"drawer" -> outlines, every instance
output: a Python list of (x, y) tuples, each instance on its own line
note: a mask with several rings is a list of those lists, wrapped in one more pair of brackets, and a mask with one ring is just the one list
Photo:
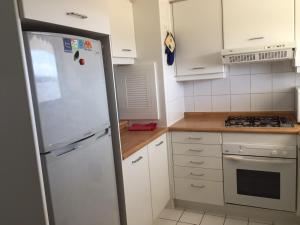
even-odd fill
[(173, 143), (173, 154), (184, 155), (206, 156), (219, 157), (221, 158), (222, 156), (222, 150), (221, 145), (213, 145), (193, 144), (189, 144), (177, 143)]
[(221, 133), (202, 132), (172, 132), (172, 142), (181, 143), (191, 143), (210, 144), (221, 144), (222, 142)]
[(219, 182), (223, 181), (223, 175), (222, 170), (208, 169), (201, 168), (197, 168), (185, 167), (175, 166), (174, 169), (174, 174), (175, 178), (195, 179), (196, 180), (202, 180), (221, 181)]
[(177, 155), (173, 155), (174, 165), (178, 166), (191, 167), (196, 167), (214, 169), (218, 169), (222, 170), (222, 160), (221, 158), (209, 157), (190, 156), (189, 156)]
[(175, 198), (181, 200), (191, 201), (200, 203), (204, 203), (218, 205), (224, 205), (223, 184), (223, 182), (208, 181), (200, 180), (185, 179), (175, 178)]

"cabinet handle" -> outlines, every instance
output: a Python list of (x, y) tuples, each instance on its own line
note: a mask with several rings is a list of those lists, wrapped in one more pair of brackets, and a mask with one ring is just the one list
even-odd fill
[(198, 66), (200, 67), (194, 67), (190, 69), (192, 70), (201, 70), (207, 68), (203, 66)]
[(127, 52), (131, 52), (133, 50), (129, 49), (122, 49), (122, 51)]
[(190, 161), (191, 164), (203, 165), (205, 162), (204, 161), (200, 162)]
[(258, 40), (264, 39), (264, 37), (260, 36), (262, 37), (255, 37), (248, 39), (249, 41)]
[(206, 187), (205, 185), (197, 185), (191, 184), (191, 187), (196, 188), (202, 189)]
[(134, 164), (138, 162), (144, 158), (141, 156), (140, 157), (133, 161), (132, 160), (132, 164)]
[(73, 12), (67, 12), (66, 15), (71, 16), (77, 17), (82, 19), (86, 19), (89, 17), (87, 16), (86, 15)]
[(206, 175), (202, 173), (203, 174), (196, 174), (192, 172), (189, 174), (193, 176), (202, 177)]
[(198, 138), (192, 137), (188, 137), (189, 140), (202, 140), (201, 136), (200, 138)]
[(199, 152), (200, 153), (204, 151), (205, 150), (199, 149), (200, 150), (194, 149), (190, 149), (187, 151), (195, 152)]
[(165, 142), (163, 141), (159, 142), (157, 145), (156, 143), (156, 147), (157, 147), (163, 144)]

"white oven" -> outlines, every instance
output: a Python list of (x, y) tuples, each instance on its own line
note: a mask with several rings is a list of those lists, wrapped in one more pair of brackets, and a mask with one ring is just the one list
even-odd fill
[(250, 206), (294, 212), (296, 208), (296, 146), (285, 146), (242, 144), (223, 144), (224, 188), (225, 201), (226, 203)]

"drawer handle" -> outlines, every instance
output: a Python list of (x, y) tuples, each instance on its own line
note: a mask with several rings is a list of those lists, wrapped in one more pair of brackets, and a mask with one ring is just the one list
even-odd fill
[(204, 151), (205, 150), (199, 149), (200, 150), (196, 149), (190, 149), (187, 151), (194, 152), (199, 152), (200, 153)]
[(191, 164), (203, 165), (205, 162), (204, 161), (200, 162), (190, 161)]
[(206, 187), (205, 185), (199, 185), (191, 184), (191, 187), (196, 188), (202, 189)]
[(260, 36), (262, 37), (254, 37), (247, 40), (251, 41), (264, 39), (264, 37)]
[(129, 49), (122, 49), (122, 51), (127, 52), (131, 52), (133, 50)]
[(156, 143), (156, 147), (157, 147), (163, 144), (165, 142), (163, 141), (159, 142), (157, 145)]
[(192, 137), (188, 137), (189, 140), (202, 140), (201, 136), (200, 138), (198, 138)]
[(200, 174), (196, 174), (192, 172), (189, 174), (193, 176), (202, 177), (206, 175), (204, 173)]
[(134, 164), (138, 162), (144, 158), (141, 156), (140, 157), (133, 161), (132, 160), (132, 164)]
[(71, 16), (78, 17), (82, 19), (87, 19), (88, 17), (88, 16), (81, 14), (73, 12), (67, 12), (66, 15)]
[(194, 67), (190, 69), (192, 70), (201, 70), (207, 68), (203, 66), (197, 66), (199, 67)]

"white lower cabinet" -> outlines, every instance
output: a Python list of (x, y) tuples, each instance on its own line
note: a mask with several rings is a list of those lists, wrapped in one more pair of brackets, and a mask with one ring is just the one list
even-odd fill
[(124, 190), (126, 206), (127, 225), (152, 225), (152, 215), (151, 196), (150, 183), (149, 170), (148, 155), (148, 151), (147, 147), (143, 148), (125, 160), (123, 162), (123, 168)]
[(167, 145), (166, 133), (152, 142), (123, 161), (123, 169), (124, 189), (127, 220), (127, 225), (152, 225), (153, 221), (157, 219), (162, 210), (163, 210), (170, 199), (168, 163)]
[(224, 205), (223, 180), (222, 153), (221, 143), (222, 143), (221, 133), (195, 132), (172, 132), (172, 142), (173, 156), (174, 172), (175, 194), (175, 199), (195, 202), (216, 205)]
[(150, 177), (151, 189), (152, 199), (152, 203), (153, 219), (156, 219), (165, 207), (170, 199), (170, 187), (169, 183), (168, 162), (168, 158), (166, 140), (166, 135), (162, 135), (162, 136), (154, 141), (148, 145), (149, 161)]
[(224, 205), (223, 188), (223, 182), (219, 182), (204, 180), (185, 179), (175, 178), (175, 198), (178, 199), (190, 201), (210, 204), (219, 205)]

